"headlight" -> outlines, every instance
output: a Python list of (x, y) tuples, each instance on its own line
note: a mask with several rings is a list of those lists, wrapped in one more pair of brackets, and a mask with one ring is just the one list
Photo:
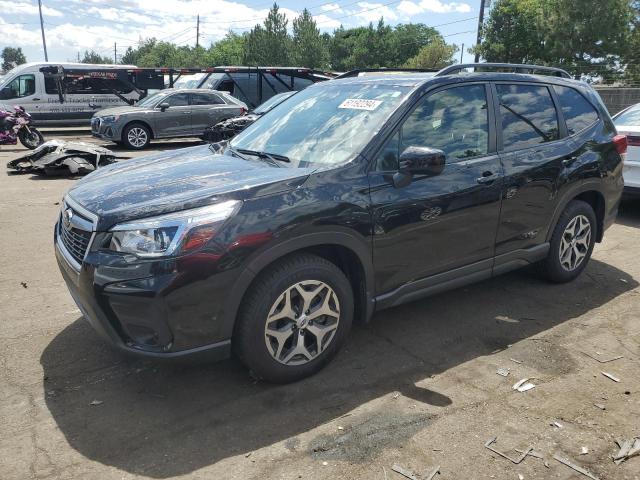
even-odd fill
[(204, 207), (139, 220), (134, 222), (119, 224), (111, 228), (112, 236), (109, 248), (114, 251), (134, 254), (140, 257), (161, 257), (187, 253), (198, 249), (215, 236), (222, 224), (238, 210), (241, 201), (230, 200), (224, 202)]
[(119, 117), (119, 115), (108, 115), (110, 116), (106, 116), (102, 117), (102, 121), (105, 123), (113, 123), (117, 121)]

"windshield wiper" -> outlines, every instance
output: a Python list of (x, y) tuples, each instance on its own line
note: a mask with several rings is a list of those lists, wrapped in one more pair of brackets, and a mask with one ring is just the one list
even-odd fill
[(289, 158), (283, 155), (270, 153), (261, 151), (257, 151), (242, 149), (233, 149), (242, 154), (246, 154), (256, 156), (261, 159), (267, 160), (272, 164), (276, 166), (281, 167), (278, 163), (278, 161), (289, 163), (292, 161)]
[[(231, 154), (236, 156), (244, 160), (249, 160), (249, 158), (248, 158), (239, 151), (229, 146), (224, 150), (230, 152)], [(210, 148), (214, 145), (212, 144), (211, 143)]]

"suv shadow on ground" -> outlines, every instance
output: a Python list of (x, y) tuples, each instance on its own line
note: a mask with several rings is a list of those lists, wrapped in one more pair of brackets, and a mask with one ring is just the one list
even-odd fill
[[(379, 313), (370, 324), (354, 328), (346, 347), (327, 368), (307, 380), (284, 386), (253, 382), (238, 362), (228, 361), (213, 365), (179, 365), (126, 359), (102, 343), (82, 317), (52, 340), (41, 355), (46, 405), (69, 444), (88, 459), (129, 472), (163, 478), (186, 474), (229, 457), (242, 455), (284, 440), (284, 448), (307, 455), (321, 455), (325, 458), (347, 458), (353, 462), (367, 462), (389, 444), (401, 444), (432, 422), (441, 407), (463, 401), (416, 384), (470, 360), (496, 352), (585, 314), (638, 285), (632, 277), (612, 266), (592, 259), (584, 274), (571, 284), (551, 285), (526, 272), (516, 272), (492, 280)], [(349, 435), (341, 439), (325, 432), (303, 446), (297, 437), (395, 390), (429, 407), (404, 416), (392, 415), (381, 401), (373, 406), (351, 414)], [(530, 365), (548, 377), (571, 373), (578, 353), (555, 345), (544, 356), (536, 354), (538, 341), (516, 345), (520, 353), (532, 349)], [(91, 407), (93, 400), (104, 402)]]

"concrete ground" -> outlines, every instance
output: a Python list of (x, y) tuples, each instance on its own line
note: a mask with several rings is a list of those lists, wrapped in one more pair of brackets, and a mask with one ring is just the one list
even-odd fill
[[(62, 196), (75, 179), (0, 174), (0, 273), (0, 479), (127, 479), (131, 478), (256, 479), (403, 479), (391, 469), (396, 463), (423, 480), (438, 465), (441, 479), (577, 479), (588, 478), (553, 459), (556, 452), (602, 479), (640, 479), (640, 456), (616, 466), (609, 457), (617, 451), (614, 441), (640, 435), (640, 202), (624, 203), (618, 222), (609, 230), (583, 275), (570, 285), (549, 285), (525, 270), (380, 313), (368, 325), (355, 327), (346, 347), (326, 369), (312, 378), (285, 387), (254, 382), (243, 367), (233, 360), (213, 365), (164, 364), (127, 358), (105, 346), (81, 316), (68, 293), (53, 258), (52, 231)], [(496, 448), (514, 457), (531, 445), (545, 460), (529, 456), (517, 466), (484, 447), (485, 442), (497, 435)], [(0, 147), (0, 162), (4, 163), (25, 152), (21, 147)], [(522, 394), (513, 390), (512, 384), (528, 376), (537, 387)], [(146, 152), (192, 145), (193, 142), (154, 143)], [(511, 370), (506, 378), (495, 373), (500, 367)], [(617, 383), (602, 375), (603, 370), (621, 379)], [(604, 360), (621, 355), (619, 359), (602, 364), (588, 355)]]

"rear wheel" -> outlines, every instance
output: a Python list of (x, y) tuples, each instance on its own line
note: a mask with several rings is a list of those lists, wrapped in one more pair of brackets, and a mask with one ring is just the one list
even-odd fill
[(568, 205), (560, 217), (551, 238), (549, 254), (541, 265), (544, 274), (550, 281), (561, 283), (572, 281), (584, 270), (591, 256), (594, 247), (597, 230), (596, 216), (591, 206), (585, 202), (578, 200), (573, 200)]
[(314, 374), (330, 361), (344, 342), (350, 329), (353, 315), (353, 296), (349, 282), (341, 270), (329, 261), (314, 255), (303, 254), (290, 257), (261, 274), (244, 299), (233, 340), (234, 351), (258, 378), (278, 383), (292, 382)]
[(151, 132), (145, 125), (138, 123), (134, 123), (129, 125), (124, 129), (122, 137), (123, 144), (129, 148), (139, 150), (145, 148), (150, 143), (151, 137)]
[(41, 133), (37, 129), (33, 128), (25, 129), (27, 128), (22, 128), (18, 133), (18, 137), (21, 143), (27, 148), (32, 150), (44, 143), (44, 139)]

